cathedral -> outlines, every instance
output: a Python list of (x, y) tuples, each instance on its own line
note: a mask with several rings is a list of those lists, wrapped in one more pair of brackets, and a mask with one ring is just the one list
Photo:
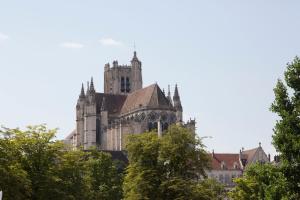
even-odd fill
[(156, 83), (143, 88), (142, 69), (142, 63), (137, 57), (136, 51), (133, 56), (131, 61), (131, 65), (119, 65), (117, 61), (113, 61), (111, 66), (108, 62), (104, 67), (104, 93), (97, 93), (92, 79), (87, 85), (86, 92), (83, 85), (76, 105), (76, 128), (71, 134), (66, 137), (65, 142), (75, 148), (81, 147), (85, 150), (95, 147), (100, 150), (111, 151), (122, 151), (125, 147), (125, 139), (127, 134), (138, 134), (153, 130), (157, 131), (158, 136), (161, 136), (170, 124), (179, 124), (188, 128), (195, 132), (195, 120), (190, 120), (185, 124), (182, 118), (183, 110), (177, 85), (175, 87), (173, 98), (171, 97), (170, 86), (168, 90), (167, 96)]

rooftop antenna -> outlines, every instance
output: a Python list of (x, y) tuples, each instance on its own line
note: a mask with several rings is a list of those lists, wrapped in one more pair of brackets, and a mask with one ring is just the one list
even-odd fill
[(134, 40), (134, 45), (133, 46), (135, 52), (136, 50), (136, 45)]

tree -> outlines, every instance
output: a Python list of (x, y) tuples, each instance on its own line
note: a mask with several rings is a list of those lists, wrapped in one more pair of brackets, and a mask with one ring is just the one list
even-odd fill
[(3, 191), (4, 197), (3, 195), (3, 200), (15, 199), (16, 200), (23, 200), (30, 199), (31, 193), (31, 183), (26, 172), (18, 161), (18, 158), (21, 156), (20, 153), (16, 147), (15, 142), (11, 140), (11, 137), (15, 137), (11, 133), (7, 133), (3, 131), (0, 131), (0, 187), (0, 191)]
[[(2, 168), (11, 169), (6, 171), (11, 172), (7, 177), (8, 184), (2, 186), (4, 191), (3, 197), (10, 196), (19, 196), (12, 199), (22, 199), (24, 195), (31, 199), (49, 199), (49, 195), (53, 193), (53, 189), (52, 185), (56, 185), (53, 182), (54, 180), (51, 173), (54, 168), (55, 170), (55, 163), (62, 147), (62, 143), (50, 141), (53, 139), (56, 130), (49, 130), (43, 125), (38, 126), (29, 126), (24, 132), (19, 129), (12, 129), (4, 128), (0, 131), (2, 136), (0, 140), (2, 145), (4, 144), (2, 150), (5, 154), (6, 160), (10, 160), (9, 162), (3, 163)], [(18, 194), (13, 190), (14, 186), (12, 181), (15, 180), (21, 180), (22, 182), (16, 184), (19, 185), (24, 184), (23, 194)]]
[(205, 200), (221, 200), (226, 199), (227, 195), (227, 194), (224, 188), (224, 185), (223, 185), (214, 179), (205, 179), (201, 181), (192, 189), (196, 190), (193, 192), (195, 196), (194, 199)]
[(261, 164), (257, 163), (252, 165), (247, 168), (245, 173), (244, 173), (243, 177), (235, 179), (234, 181), (236, 184), (235, 188), (228, 195), (234, 200), (282, 200), (286, 199), (287, 200), (291, 198), (291, 194), (287, 192), (287, 181), (280, 169), (280, 168), (270, 164)]
[(92, 154), (89, 159), (88, 163), (88, 167), (90, 187), (91, 196), (90, 199), (97, 200), (118, 200), (122, 198), (122, 174), (118, 172), (116, 165), (117, 164), (113, 162), (110, 154), (96, 151), (97, 150), (92, 150)]
[(37, 126), (30, 126), (25, 130), (3, 128), (0, 132), (0, 190), (3, 190), (3, 200), (11, 199), (20, 200), (28, 199), (39, 200), (50, 200), (59, 199), (63, 200), (100, 199), (122, 199), (121, 180), (121, 176), (117, 170), (116, 165), (112, 160), (110, 155), (94, 151), (88, 152), (79, 150), (67, 151), (62, 142), (53, 140), (57, 129), (48, 130), (44, 124)]
[[(207, 198), (202, 197), (200, 194), (205, 193), (205, 186), (204, 182), (198, 179), (205, 177), (205, 171), (209, 166), (209, 158), (200, 139), (195, 137), (190, 130), (180, 126), (173, 125), (159, 138), (155, 132), (150, 132), (139, 135), (130, 135), (125, 146), (128, 152), (129, 164), (127, 168), (123, 186), (124, 192), (124, 198), (129, 200), (138, 199), (211, 199), (216, 199), (213, 192), (207, 194)], [(211, 187), (212, 189), (217, 187)]]
[(155, 132), (152, 132), (139, 135), (130, 135), (128, 138), (126, 148), (128, 153), (129, 165), (126, 170), (126, 174), (124, 180), (123, 186), (124, 194), (124, 198), (129, 200), (144, 199), (159, 199), (159, 186), (161, 182), (160, 177), (162, 176), (161, 169), (161, 163), (158, 162), (159, 150), (159, 138)]
[(271, 107), (271, 111), (278, 114), (279, 118), (276, 123), (274, 130), (273, 139), (273, 143), (277, 151), (280, 153), (281, 167), (286, 178), (289, 184), (289, 191), (295, 196), (290, 198), (300, 199), (300, 60), (297, 56), (292, 62), (287, 64), (287, 69), (284, 74), (285, 83), (279, 79), (276, 86), (274, 89), (275, 99)]
[(63, 200), (88, 199), (90, 195), (88, 167), (87, 159), (88, 160), (89, 153), (78, 150), (74, 150), (72, 151), (66, 151), (61, 155), (57, 161), (57, 167), (53, 175), (53, 179), (55, 176), (55, 184), (54, 188), (57, 188), (55, 192), (53, 192), (51, 199), (65, 199)]

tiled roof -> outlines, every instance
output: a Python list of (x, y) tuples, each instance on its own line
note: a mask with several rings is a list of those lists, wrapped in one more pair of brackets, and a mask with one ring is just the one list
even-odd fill
[(121, 114), (125, 114), (136, 110), (141, 108), (145, 108), (150, 109), (152, 108), (157, 109), (173, 109), (172, 105), (170, 105), (169, 101), (165, 96), (157, 84), (153, 84), (149, 86), (138, 90), (133, 92), (128, 95), (124, 104), (121, 110)]
[[(242, 168), (239, 161), (239, 154), (229, 154), (217, 153), (213, 153), (209, 155), (211, 156), (211, 158), (212, 170), (235, 170), (242, 169)], [(224, 163), (225, 164), (223, 169), (222, 168), (222, 163)], [(235, 166), (236, 164), (236, 168)]]
[(104, 96), (105, 98), (106, 105), (108, 112), (108, 113), (112, 114), (116, 114), (120, 113), (122, 107), (126, 99), (126, 95), (109, 94), (105, 93), (96, 93), (97, 110), (98, 114), (100, 111), (103, 99)]
[(250, 162), (254, 159), (253, 158), (255, 155), (259, 147), (256, 148), (247, 150), (243, 151), (242, 150), (242, 155), (246, 155), (246, 158), (248, 162)]

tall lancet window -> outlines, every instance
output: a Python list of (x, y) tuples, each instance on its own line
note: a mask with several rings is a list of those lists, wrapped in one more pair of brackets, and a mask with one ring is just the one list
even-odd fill
[(121, 92), (125, 92), (125, 78), (123, 77), (121, 77)]
[(129, 93), (130, 91), (130, 82), (129, 77), (126, 77), (126, 92)]
[(96, 119), (96, 142), (99, 146), (101, 143), (101, 135), (100, 134), (101, 132), (100, 127), (101, 129), (100, 124), (100, 119)]

